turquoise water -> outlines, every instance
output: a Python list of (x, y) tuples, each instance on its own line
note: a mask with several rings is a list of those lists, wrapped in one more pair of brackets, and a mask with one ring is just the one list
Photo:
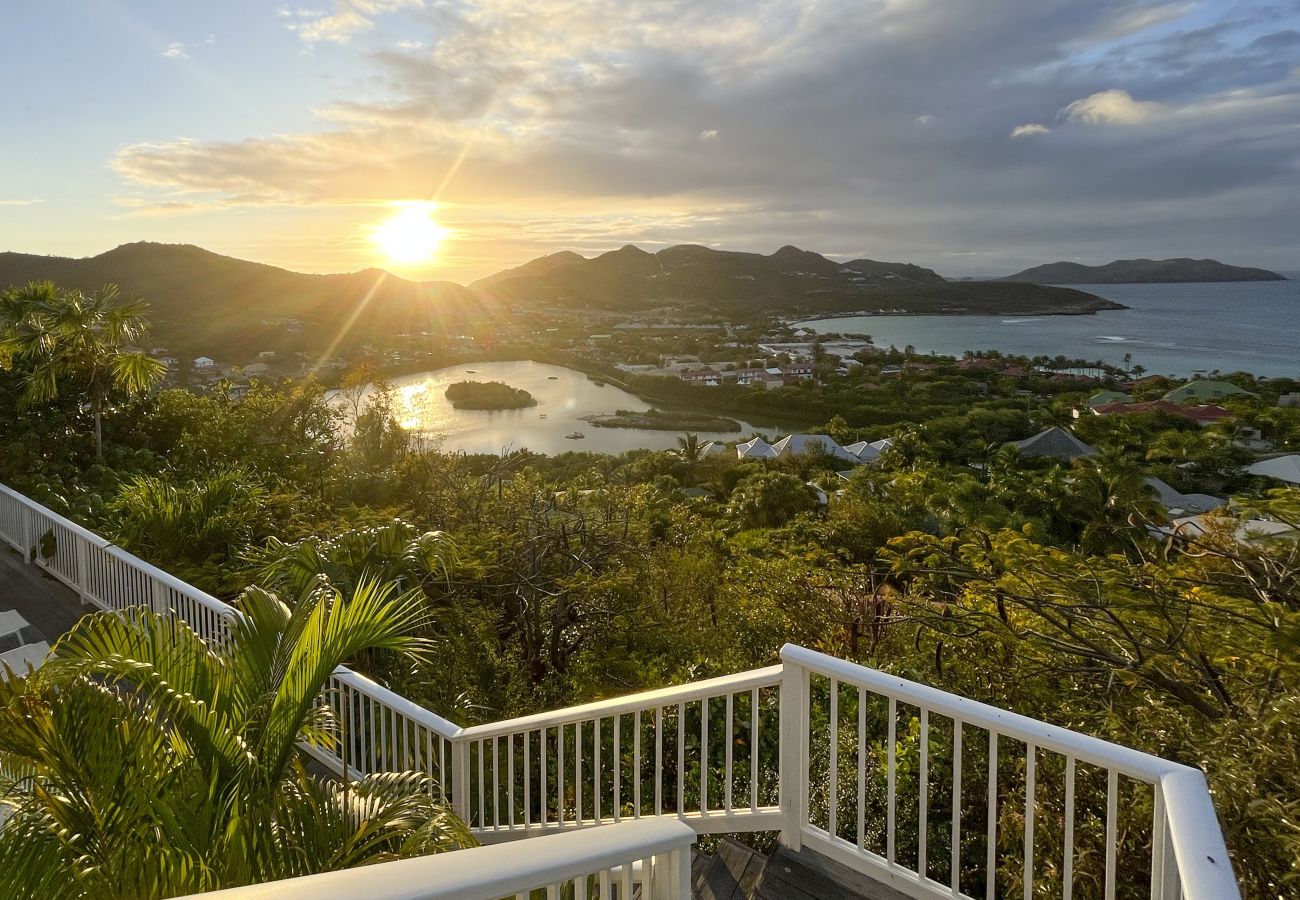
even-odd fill
[(1022, 355), (1060, 355), (1125, 365), (1125, 354), (1152, 373), (1181, 377), (1217, 370), (1227, 372), (1240, 370), (1271, 377), (1300, 377), (1300, 280), (1277, 282), (1187, 284), (1083, 285), (1078, 288), (1124, 304), (1131, 308), (1085, 316), (874, 316), (816, 320), (799, 323), (818, 332), (869, 333), (879, 347), (912, 345), (919, 351), (961, 356), (964, 351), (991, 349)]

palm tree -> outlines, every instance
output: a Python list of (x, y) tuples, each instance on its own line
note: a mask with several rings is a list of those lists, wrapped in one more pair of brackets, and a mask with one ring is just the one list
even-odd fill
[(677, 438), (678, 448), (675, 452), (686, 463), (692, 465), (698, 462), (702, 457), (702, 446), (696, 433), (687, 433), (683, 436)]
[(694, 486), (697, 468), (704, 457), (703, 450), (703, 444), (699, 441), (698, 434), (692, 433), (686, 433), (685, 435), (677, 438), (678, 448), (672, 452), (685, 465), (684, 480), (686, 486)]
[(158, 898), (279, 879), (452, 849), (474, 843), (464, 825), (437, 798), (437, 786), (423, 773), (384, 773), (341, 784), (310, 773), (300, 744), (338, 746), (338, 724), (320, 692), (333, 669), (364, 649), (382, 648), (409, 656), (427, 653), (426, 642), (410, 635), (425, 619), (423, 598), (368, 580), (345, 597), (323, 585), (300, 597), (292, 608), (261, 588), (243, 593), (227, 642), (207, 643), (177, 618), (142, 609), (85, 617), (57, 643), (49, 661), (31, 676), (0, 683), (0, 800), (13, 809), (0, 831), (0, 896), (58, 898)]
[(76, 390), (83, 396), (95, 420), (96, 458), (103, 459), (102, 418), (115, 392), (138, 397), (158, 383), (166, 370), (162, 363), (131, 347), (147, 335), (145, 316), (148, 306), (139, 300), (120, 302), (118, 287), (110, 285), (93, 294), (58, 289), (50, 282), (34, 282), (0, 294), (0, 362), (6, 367), (21, 367), (25, 372), (20, 402), (26, 406), (58, 400), (62, 387)]

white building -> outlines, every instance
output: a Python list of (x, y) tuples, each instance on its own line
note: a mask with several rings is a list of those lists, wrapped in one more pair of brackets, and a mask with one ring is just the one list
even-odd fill
[(840, 459), (851, 462), (859, 462), (858, 458), (853, 455), (827, 435), (813, 434), (792, 434), (771, 445), (778, 456), (784, 456), (788, 454), (825, 453)]
[(755, 437), (749, 441), (737, 445), (736, 450), (738, 459), (744, 460), (749, 459), (774, 459), (778, 456), (773, 446), (760, 437)]

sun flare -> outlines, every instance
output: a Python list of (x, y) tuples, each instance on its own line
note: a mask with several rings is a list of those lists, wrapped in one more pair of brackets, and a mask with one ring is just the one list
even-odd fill
[(433, 260), (449, 231), (434, 219), (435, 205), (430, 203), (404, 203), (397, 207), (393, 215), (373, 228), (371, 236), (372, 241), (391, 263), (401, 265), (415, 265)]

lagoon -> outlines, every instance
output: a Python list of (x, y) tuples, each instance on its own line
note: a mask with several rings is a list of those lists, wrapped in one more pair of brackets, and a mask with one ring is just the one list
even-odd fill
[[(615, 412), (619, 409), (645, 411), (650, 405), (612, 384), (601, 385), (573, 369), (531, 361), (469, 363), (390, 379), (397, 405), (396, 413), (403, 426), (436, 442), (442, 451), (497, 454), (524, 449), (548, 455), (579, 451), (615, 454), (637, 449), (676, 449), (681, 432), (643, 429), (601, 428), (582, 420), (583, 416)], [(444, 395), (448, 385), (461, 381), (499, 381), (528, 391), (538, 402), (534, 407), (510, 410), (456, 410)], [(758, 430), (772, 438), (773, 430), (741, 421), (741, 431), (721, 433), (699, 433), (700, 441), (745, 439)], [(565, 436), (575, 432), (586, 434), (583, 440), (570, 440)]]
[(1243, 370), (1261, 376), (1300, 378), (1300, 280), (1244, 283), (1083, 285), (1072, 286), (1124, 304), (1131, 308), (1080, 316), (874, 316), (822, 319), (798, 323), (816, 332), (869, 333), (878, 347), (913, 345), (919, 352), (960, 356), (967, 350), (995, 350), (1016, 355), (1080, 358), (1126, 366), (1125, 355), (1151, 373), (1182, 377), (1217, 370), (1224, 372)]

